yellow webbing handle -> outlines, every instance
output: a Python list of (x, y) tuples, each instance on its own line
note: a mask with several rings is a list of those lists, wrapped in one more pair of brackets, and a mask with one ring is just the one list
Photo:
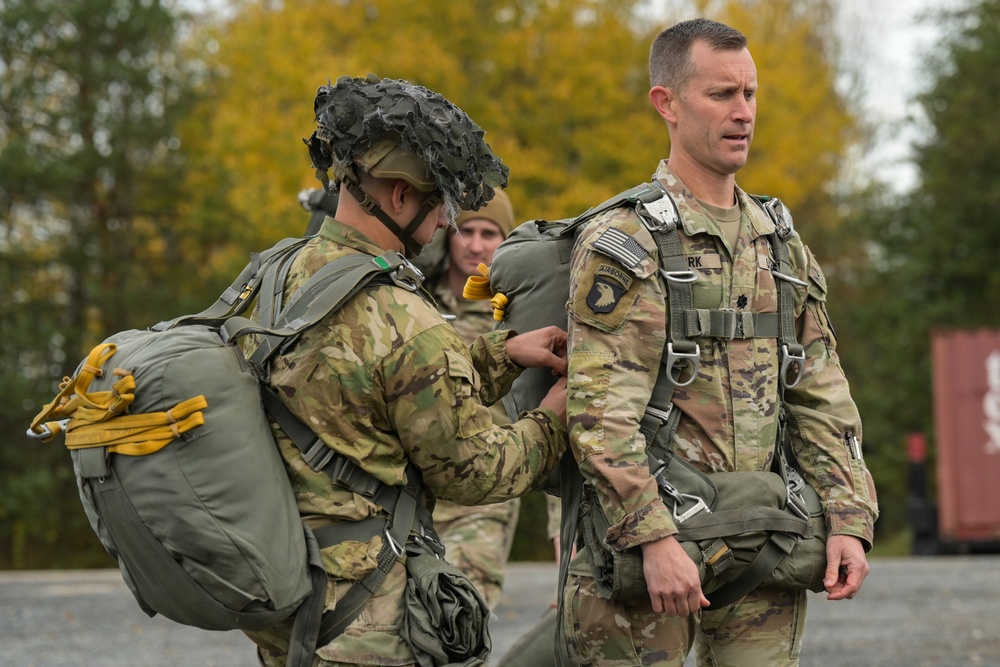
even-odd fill
[[(59, 395), (36, 416), (31, 425), (32, 432), (38, 434), (49, 433), (42, 441), (47, 441), (65, 429), (65, 446), (70, 450), (93, 447), (107, 447), (109, 452), (132, 456), (145, 455), (158, 451), (184, 433), (205, 423), (202, 411), (209, 406), (203, 394), (184, 401), (165, 412), (130, 415), (124, 414), (135, 399), (136, 384), (133, 376), (126, 370), (114, 369), (113, 374), (119, 377), (110, 391), (86, 393), (95, 377), (102, 377), (104, 372), (101, 368), (118, 349), (114, 344), (102, 344), (93, 349), (77, 376), (64, 379)], [(43, 422), (52, 416), (69, 419), (65, 426), (59, 421)]]
[(463, 289), (463, 297), (470, 300), (484, 300), (491, 299), (493, 295), (489, 283), (489, 267), (481, 262), (477, 267), (481, 275), (470, 275), (467, 279), (466, 283)]
[(503, 321), (505, 312), (504, 311), (509, 299), (502, 293), (493, 294), (489, 281), (489, 267), (481, 262), (477, 267), (481, 275), (473, 275), (469, 276), (463, 289), (463, 297), (472, 300), (484, 300), (489, 299), (493, 310), (493, 317), (495, 321)]
[(58, 421), (45, 422), (52, 417), (59, 419), (69, 417), (81, 404), (95, 406), (85, 393), (94, 378), (103, 376), (102, 365), (118, 350), (114, 344), (106, 343), (94, 348), (88, 356), (79, 373), (72, 378), (66, 377), (60, 385), (60, 393), (38, 413), (31, 424), (30, 430), (35, 434), (41, 434), (48, 431), (51, 435), (41, 439), (46, 442), (63, 429)]
[(508, 303), (508, 298), (502, 293), (498, 293), (492, 297), (490, 302), (493, 309), (493, 317), (495, 321), (502, 321), (505, 316), (505, 308)]

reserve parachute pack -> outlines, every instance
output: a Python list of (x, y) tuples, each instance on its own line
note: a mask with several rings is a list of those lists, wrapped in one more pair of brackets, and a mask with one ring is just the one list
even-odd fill
[[(368, 284), (395, 284), (415, 291), (421, 276), (398, 252), (379, 256), (351, 255), (327, 264), (285, 303), (282, 292), (291, 262), (308, 239), (286, 239), (265, 252), (252, 255), (251, 262), (213, 305), (200, 313), (162, 322), (147, 330), (130, 330), (113, 335), (92, 350), (54, 399), (33, 420), (27, 435), (46, 442), (62, 432), (71, 455), (80, 497), (91, 526), (110, 555), (117, 561), (123, 577), (144, 612), (208, 630), (262, 630), (295, 615), (287, 665), (311, 665), (316, 646), (325, 644), (352, 621), (393, 564), (415, 521), (419, 480), (404, 487), (385, 486), (328, 447), (286, 409), (266, 381), (269, 359)], [(377, 568), (329, 613), (323, 615), (327, 579), (318, 550), (348, 538), (329, 530), (310, 530), (303, 522), (267, 416), (277, 422), (313, 468), (327, 473), (333, 482), (382, 504), (391, 519), (373, 529), (387, 537)], [(258, 336), (259, 346), (248, 358), (236, 342), (250, 334)], [(255, 302), (258, 322), (240, 316)]]
[[(629, 189), (574, 218), (554, 221), (536, 220), (519, 225), (497, 249), (486, 276), (470, 278), (466, 288), (467, 298), (491, 298), (497, 327), (525, 331), (554, 324), (566, 330), (570, 259), (577, 236), (585, 224), (609, 209), (633, 208), (657, 243), (669, 310), (668, 336), (654, 391), (641, 423), (651, 470), (679, 529), (678, 539), (701, 570), (703, 590), (715, 608), (731, 603), (761, 584), (821, 590), (825, 563), (825, 525), (818, 496), (803, 478), (792, 455), (783, 407), (772, 472), (703, 474), (672, 453), (672, 438), (681, 414), (672, 404), (673, 391), (694, 381), (700, 363), (700, 339), (777, 338), (780, 361), (780, 397), (798, 382), (805, 357), (794, 331), (794, 285), (805, 285), (793, 275), (786, 243), (793, 233), (790, 216), (777, 198), (754, 198), (775, 222), (776, 231), (769, 235), (779, 293), (778, 313), (737, 313), (729, 309), (694, 310), (691, 286), (698, 278), (688, 265), (679, 236), (680, 215), (672, 198), (656, 180)], [(625, 600), (646, 594), (639, 549), (617, 552), (605, 543), (608, 522), (591, 488), (586, 485), (569, 451), (559, 468), (558, 486), (563, 505), (561, 577), (564, 582), (579, 526), (585, 547), (575, 563), (586, 560), (602, 597)], [(523, 372), (503, 401), (513, 420), (521, 410), (536, 408), (555, 380), (549, 372), (530, 368)]]

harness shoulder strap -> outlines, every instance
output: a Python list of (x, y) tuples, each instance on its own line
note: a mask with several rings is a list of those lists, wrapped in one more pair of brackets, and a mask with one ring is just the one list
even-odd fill
[[(381, 586), (396, 560), (403, 558), (405, 545), (416, 521), (419, 495), (422, 483), (419, 471), (411, 465), (407, 470), (408, 485), (401, 487), (391, 486), (380, 481), (342, 455), (327, 446), (313, 431), (290, 412), (273, 389), (261, 383), (261, 396), (266, 409), (292, 441), (310, 467), (327, 475), (335, 486), (345, 488), (374, 502), (389, 514), (389, 520), (376, 519), (349, 524), (346, 531), (340, 530), (338, 525), (316, 531), (317, 549), (339, 543), (347, 539), (367, 540), (378, 534), (383, 535), (383, 545), (376, 558), (377, 567), (354, 585), (331, 612), (323, 613), (321, 620), (310, 625), (315, 627), (319, 637), (316, 645), (326, 645), (342, 632), (359, 614), (368, 601)], [(316, 597), (315, 592), (307, 602), (319, 597), (321, 610), (324, 594)], [(323, 570), (323, 583), (325, 591), (326, 574)]]
[(767, 212), (777, 230), (767, 236), (773, 252), (777, 266), (771, 273), (778, 281), (779, 346), (780, 364), (779, 379), (783, 389), (794, 387), (801, 378), (805, 360), (804, 347), (798, 342), (795, 333), (794, 296), (794, 285), (808, 286), (808, 284), (794, 276), (787, 244), (794, 234), (794, 229), (791, 215), (780, 199), (764, 196), (750, 196)]
[(650, 210), (655, 210), (655, 202), (659, 201), (665, 193), (658, 181), (654, 180), (649, 182), (645, 182), (619, 193), (579, 215), (566, 225), (566, 230), (574, 230), (579, 225), (594, 218), (600, 214), (613, 209), (622, 207), (629, 204), (637, 206), (650, 207)]

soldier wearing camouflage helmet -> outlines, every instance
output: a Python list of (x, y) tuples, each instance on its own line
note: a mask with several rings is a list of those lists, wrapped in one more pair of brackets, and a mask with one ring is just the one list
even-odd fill
[[(547, 366), (565, 373), (565, 334), (551, 329), (519, 333), (497, 332), (478, 337), (470, 349), (436, 309), (428, 295), (413, 284), (372, 284), (304, 334), (271, 362), (269, 381), (289, 410), (316, 433), (321, 443), (359, 466), (366, 478), (387, 486), (422, 484), (424, 506), (437, 497), (464, 504), (495, 503), (527, 493), (547, 478), (565, 447), (565, 383), (559, 383), (540, 408), (510, 425), (496, 426), (486, 405), (504, 394), (523, 368)], [(437, 93), (405, 81), (370, 77), (366, 79), (345, 77), (319, 88), (314, 105), (318, 128), (307, 142), (318, 177), (328, 187), (331, 168), (340, 191), (335, 215), (328, 217), (291, 265), (283, 290), (290, 295), (325, 264), (347, 255), (380, 256), (388, 250), (415, 254), (461, 210), (480, 208), (494, 196), (494, 188), (505, 185), (507, 171), (483, 139), (483, 133), (464, 112)], [(437, 543), (428, 517), (402, 546), (387, 539), (388, 532), (365, 533), (371, 524), (388, 526), (386, 512), (368, 497), (332, 483), (330, 477), (309, 467), (279, 427), (274, 427), (302, 516), (313, 529), (341, 536), (321, 553), (328, 577), (327, 610), (335, 610), (378, 566), (388, 544), (394, 557), (385, 579), (343, 633), (318, 647), (313, 665), (382, 665), (413, 666), (427, 664), (411, 640), (406, 620), (409, 547)], [(248, 635), (257, 643), (262, 665), (285, 665), (292, 621)], [(449, 655), (458, 664), (473, 655)]]
[(651, 101), (669, 128), (670, 154), (653, 175), (674, 200), (680, 217), (677, 234), (688, 271), (674, 275), (659, 272), (661, 248), (634, 208), (616, 208), (595, 217), (579, 234), (571, 261), (568, 414), (571, 445), (584, 477), (592, 486), (610, 524), (604, 540), (615, 551), (639, 548), (648, 596), (627, 604), (599, 597), (589, 563), (574, 563), (565, 589), (563, 626), (574, 662), (595, 666), (650, 665), (681, 667), (694, 643), (698, 666), (797, 666), (805, 619), (806, 591), (759, 587), (733, 603), (709, 611), (696, 566), (675, 537), (679, 521), (666, 506), (651, 475), (641, 430), (672, 326), (667, 280), (692, 280), (693, 307), (683, 313), (732, 314), (740, 324), (777, 311), (779, 283), (794, 285), (794, 329), (805, 354), (796, 384), (786, 383), (783, 402), (779, 396), (781, 352), (777, 339), (740, 328), (710, 338), (694, 332), (699, 370), (673, 391), (669, 414), (680, 413), (671, 444), (675, 453), (704, 472), (763, 471), (772, 467), (780, 413), (786, 410), (797, 441), (795, 454), (806, 478), (820, 495), (828, 531), (824, 585), (831, 601), (855, 597), (867, 575), (878, 502), (862, 453), (860, 418), (838, 358), (837, 340), (826, 310), (826, 283), (815, 258), (790, 226), (783, 228), (791, 261), (790, 275), (779, 275), (768, 237), (777, 227), (763, 208), (736, 185), (735, 175), (747, 160), (756, 114), (757, 73), (742, 33), (716, 22), (696, 18), (665, 30), (654, 41), (650, 55)]

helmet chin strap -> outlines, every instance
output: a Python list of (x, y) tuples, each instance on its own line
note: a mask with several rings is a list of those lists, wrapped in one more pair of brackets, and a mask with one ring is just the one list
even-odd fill
[(433, 193), (422, 205), (416, 216), (405, 228), (399, 226), (379, 205), (376, 200), (362, 190), (359, 184), (353, 179), (347, 178), (346, 183), (347, 190), (358, 202), (365, 211), (377, 219), (395, 235), (403, 243), (408, 257), (415, 257), (419, 255), (423, 246), (415, 241), (413, 235), (419, 228), (431, 210), (439, 204), (441, 199), (437, 193)]

